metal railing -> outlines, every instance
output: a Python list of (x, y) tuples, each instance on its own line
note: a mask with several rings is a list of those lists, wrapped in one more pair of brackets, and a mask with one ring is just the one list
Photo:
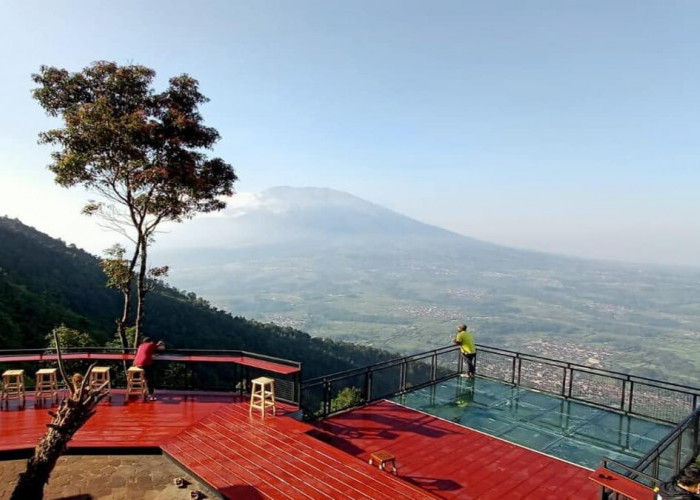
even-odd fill
[[(627, 374), (479, 344), (476, 359), (477, 376), (541, 392), (625, 414), (673, 424), (678, 423), (697, 407), (700, 397), (700, 389)], [(301, 406), (306, 419), (322, 418), (381, 399), (396, 396), (455, 376), (462, 371), (463, 360), (456, 345), (442, 348), (309, 380), (302, 384)]]
[(301, 407), (304, 419), (309, 420), (322, 419), (334, 414), (375, 401), (424, 387), (455, 376), (461, 369), (461, 359), (456, 358), (454, 345), (417, 354), (394, 359), (373, 365), (304, 381), (301, 388)]
[(488, 346), (479, 346), (477, 357), (477, 374), (481, 377), (496, 380), (516, 386), (535, 390), (617, 412), (667, 423), (675, 424), (679, 422), (695, 409), (700, 401), (700, 388), (691, 387), (613, 371), (526, 354)]
[[(631, 467), (627, 467), (622, 473), (631, 479), (651, 487), (657, 483), (670, 480), (689, 464), (695, 463), (700, 452), (700, 407), (687, 416), (649, 451)], [(607, 458), (603, 458), (603, 467), (616, 470), (607, 463), (618, 464)], [(651, 476), (656, 481), (648, 481)]]
[[(156, 387), (165, 389), (233, 392), (247, 392), (250, 388), (250, 381), (259, 376), (268, 376), (274, 378), (276, 397), (282, 401), (298, 405), (300, 399), (301, 363), (295, 361), (239, 350), (198, 350), (168, 349), (155, 356)], [(124, 387), (126, 383), (124, 368), (125, 361), (128, 365), (136, 350), (131, 348), (126, 350), (126, 359), (122, 359), (124, 352), (123, 348), (86, 347), (62, 348), (66, 369), (69, 373), (85, 371), (92, 362), (98, 360), (100, 365), (112, 367), (112, 387)], [(24, 368), (26, 372), (27, 386), (31, 387), (34, 382), (34, 369), (42, 367), (55, 367), (56, 350), (43, 349), (0, 350), (0, 372), (10, 368)], [(294, 373), (286, 374), (264, 369), (264, 362), (268, 362), (292, 368)], [(236, 358), (261, 361), (261, 366), (254, 366), (232, 360)]]

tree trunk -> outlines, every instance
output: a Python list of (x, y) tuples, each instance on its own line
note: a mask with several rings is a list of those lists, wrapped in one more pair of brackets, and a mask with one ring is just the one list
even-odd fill
[[(125, 292), (122, 292), (123, 296), (123, 308), (122, 317), (117, 319), (117, 332), (122, 348), (122, 353), (127, 354), (128, 346), (128, 341), (126, 333), (126, 326), (131, 306), (131, 291), (130, 289)], [(123, 365), (124, 375), (126, 377), (128, 368), (126, 360), (123, 360), (122, 365)]]
[(60, 358), (60, 348), (56, 347), (59, 354), (59, 364), (64, 381), (69, 385), (71, 397), (63, 399), (56, 413), (48, 412), (52, 417), (51, 423), (47, 424), (48, 429), (35, 448), (33, 456), (28, 460), (26, 471), (19, 474), (18, 481), (10, 500), (43, 500), (43, 490), (58, 459), (63, 453), (69, 440), (89, 419), (95, 412), (95, 405), (108, 394), (103, 390), (106, 382), (99, 387), (91, 390), (87, 386), (89, 379), (90, 373), (95, 365), (90, 366), (79, 389), (73, 387), (66, 377)]
[(137, 298), (135, 323), (134, 346), (137, 346), (142, 333), (142, 326), (145, 313), (144, 309), (145, 297), (147, 290), (147, 258), (148, 242), (146, 237), (140, 238), (140, 265), (137, 280)]

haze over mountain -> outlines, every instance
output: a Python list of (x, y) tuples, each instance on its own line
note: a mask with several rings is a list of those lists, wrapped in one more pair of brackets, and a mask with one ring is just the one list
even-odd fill
[(195, 292), (234, 314), (266, 322), (289, 325), (306, 332), (402, 352), (414, 352), (448, 344), (457, 322), (467, 322), (477, 330), (478, 342), (564, 359), (664, 378), (687, 379), (698, 366), (692, 353), (700, 331), (700, 271), (593, 261), (508, 248), (463, 236), (413, 220), (345, 193), (321, 188), (283, 188), (272, 189), (246, 199), (215, 216), (201, 217), (161, 237), (153, 249), (154, 262), (172, 265), (170, 283)]

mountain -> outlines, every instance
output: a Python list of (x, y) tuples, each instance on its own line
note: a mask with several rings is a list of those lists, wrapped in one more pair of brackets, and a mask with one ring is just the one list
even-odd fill
[[(4, 349), (19, 348), (42, 348), (49, 345), (45, 337), (53, 328), (62, 324), (89, 334), (99, 346), (114, 338), (116, 317), (120, 315), (120, 295), (105, 287), (106, 278), (100, 267), (98, 259), (73, 245), (67, 245), (15, 220), (5, 217), (0, 219), (0, 329), (0, 344)], [(250, 321), (215, 308), (192, 292), (185, 294), (161, 282), (147, 297), (144, 330), (146, 334), (163, 339), (172, 347), (187, 349), (237, 349), (301, 361), (305, 379), (376, 362), (393, 357), (393, 353), (320, 338), (312, 338), (307, 334), (289, 327)]]
[(353, 196), (329, 189), (280, 187), (249, 197), (220, 214), (196, 219), (160, 237), (151, 254), (158, 263), (171, 265), (171, 282), (181, 288), (195, 290), (217, 306), (238, 315), (290, 326), (317, 336), (324, 336), (400, 352), (417, 352), (449, 343), (457, 323), (466, 322), (477, 331), (477, 342), (582, 363), (673, 380), (690, 380), (700, 366), (693, 353), (700, 331), (700, 271), (593, 261), (504, 247), (470, 238), (419, 222)]

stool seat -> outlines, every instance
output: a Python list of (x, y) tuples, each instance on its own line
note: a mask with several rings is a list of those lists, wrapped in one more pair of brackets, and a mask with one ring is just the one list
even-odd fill
[(147, 387), (143, 368), (132, 366), (127, 371), (127, 378), (126, 399), (128, 400), (131, 395), (134, 394), (145, 400), (147, 396)]
[(374, 465), (372, 464), (377, 463), (379, 469), (387, 470), (386, 465), (390, 464), (392, 468), (391, 472), (395, 475), (398, 475), (397, 469), (396, 458), (393, 454), (385, 450), (380, 450), (375, 452), (370, 455), (369, 464)]
[(50, 397), (54, 402), (58, 402), (58, 391), (57, 368), (45, 368), (39, 369), (36, 373), (35, 394), (35, 404), (42, 404), (44, 397)]
[(16, 399), (21, 400), (21, 406), (24, 406), (26, 400), (24, 380), (24, 369), (10, 369), (3, 372), (2, 377), (2, 389), (0, 393), (0, 402), (4, 402), (7, 406), (9, 399)]
[(252, 380), (251, 395), (249, 410), (249, 414), (252, 414), (253, 409), (260, 409), (262, 418), (265, 418), (268, 408), (272, 409), (272, 415), (274, 416), (276, 412), (275, 403), (275, 398), (274, 379), (267, 377), (259, 377)]
[[(95, 366), (90, 373), (89, 384), (90, 389), (94, 390), (98, 388), (106, 382), (103, 392), (110, 393), (111, 389), (110, 367), (106, 366)], [(111, 394), (107, 398), (111, 400)]]

